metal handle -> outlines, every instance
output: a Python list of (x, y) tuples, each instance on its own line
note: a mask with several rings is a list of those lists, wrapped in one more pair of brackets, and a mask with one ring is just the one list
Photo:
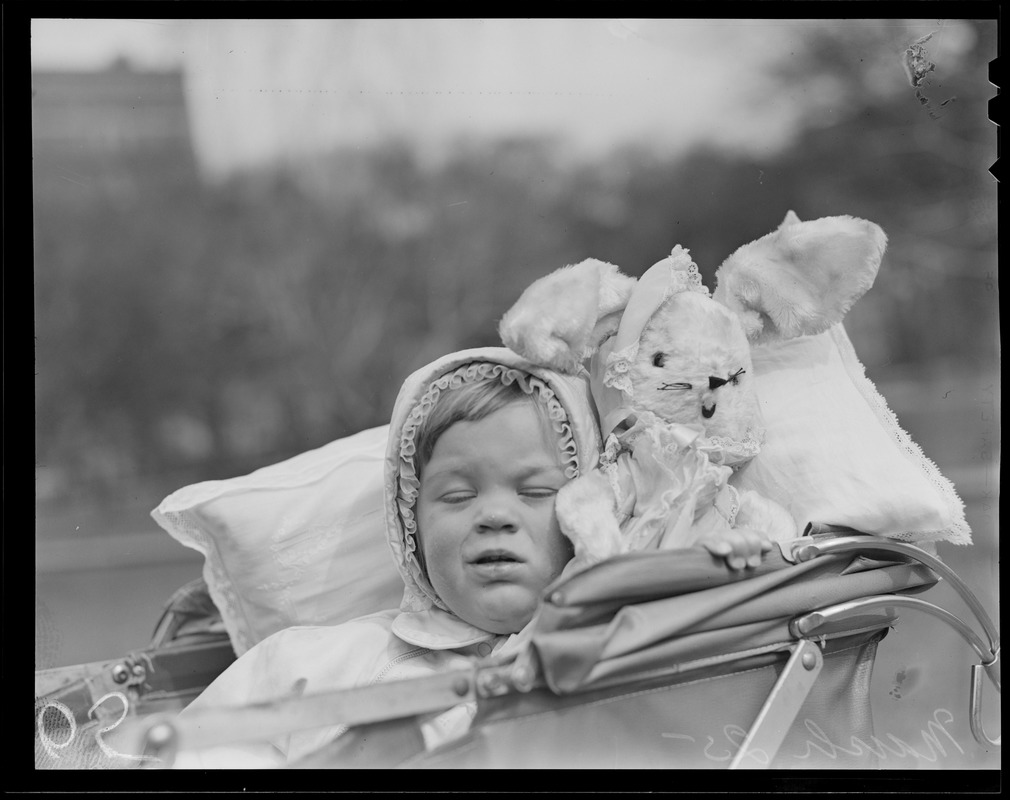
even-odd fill
[(940, 618), (952, 627), (970, 644), (984, 664), (992, 661), (994, 655), (981, 637), (960, 619), (946, 610), (921, 599), (896, 595), (882, 595), (854, 600), (841, 603), (799, 616), (790, 623), (790, 629), (794, 636), (801, 638), (816, 638), (817, 630), (831, 623), (843, 621), (867, 611), (877, 611), (895, 607), (903, 607), (916, 609)]
[(395, 719), (444, 710), (494, 692), (498, 686), (497, 673), (490, 673), (490, 678), (472, 666), (430, 676), (390, 681), (353, 688), (290, 696), (239, 706), (194, 709), (179, 716), (163, 714), (142, 718), (121, 728), (129, 751), (155, 755), (170, 764), (175, 753), (185, 750), (197, 750), (218, 745), (266, 740), (295, 731), (320, 728), (337, 724), (354, 725)]
[(896, 595), (869, 597), (829, 606), (795, 618), (790, 624), (790, 632), (799, 639), (816, 636), (817, 630), (828, 624), (846, 619), (864, 612), (900, 607), (917, 609), (943, 620), (971, 644), (981, 663), (972, 666), (972, 674), (969, 722), (976, 740), (984, 746), (1000, 747), (1002, 736), (989, 737), (982, 720), (982, 674), (986, 674), (1000, 693), (1000, 638), (995, 625), (971, 589), (944, 564), (912, 544), (864, 535), (851, 535), (834, 538), (799, 542), (793, 552), (798, 562), (834, 554), (883, 552), (902, 555), (921, 563), (949, 582), (971, 609), (985, 632), (988, 640), (984, 639), (963, 620), (946, 610), (924, 600)]
[(922, 563), (949, 583), (969, 607), (985, 633), (989, 643), (981, 657), (988, 662), (1000, 650), (999, 634), (993, 622), (979, 600), (963, 580), (939, 559), (910, 544), (864, 534), (839, 536), (820, 540), (799, 541), (793, 552), (797, 561), (807, 561), (821, 555), (845, 553), (860, 553), (883, 552), (901, 555)]
[(971, 681), (971, 694), (969, 723), (973, 735), (980, 744), (996, 747), (1001, 747), (1001, 735), (994, 739), (990, 738), (984, 729), (981, 707), (982, 689), (982, 675), (984, 671), (993, 682), (999, 692), (1000, 690), (999, 668), (998, 664), (999, 654), (998, 651), (990, 664), (981, 664), (972, 666)]

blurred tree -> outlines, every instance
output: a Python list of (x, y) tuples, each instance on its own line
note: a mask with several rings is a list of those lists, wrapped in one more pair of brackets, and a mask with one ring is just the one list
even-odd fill
[(994, 26), (975, 22), (955, 29), (965, 39), (929, 74), (932, 109), (920, 104), (900, 65), (908, 27), (847, 20), (845, 26), (814, 25), (768, 88), (800, 94), (810, 114), (787, 149), (761, 158), (702, 148), (679, 160), (664, 159), (644, 147), (624, 147), (597, 164), (579, 164), (563, 157), (563, 143), (549, 140), (462, 141), (445, 163), (424, 162), (407, 142), (333, 153), (325, 159), (237, 177), (222, 185), (205, 186), (172, 155), (80, 154), (78, 160), (36, 161), (37, 450), (39, 464), (63, 476), (49, 485), (85, 493), (122, 493), (124, 482), (173, 471), (172, 484), (237, 474), (385, 421), (405, 374), (445, 351), (497, 342), (496, 322), (529, 282), (562, 265), (595, 256), (638, 276), (679, 242), (689, 248), (711, 287), (715, 269), (736, 247), (774, 229), (790, 207), (805, 218), (846, 213), (878, 221), (891, 241), (876, 287), (851, 312), (849, 328), (867, 367), (921, 366), (937, 356), (964, 361), (994, 352), (996, 191), (987, 167), (995, 155), (995, 128), (987, 121), (987, 58), (995, 51)]
[[(881, 223), (889, 236), (889, 250), (875, 288), (854, 310), (850, 325), (862, 353), (871, 349), (878, 364), (921, 362), (926, 357), (956, 358), (967, 350), (992, 355), (995, 339), (992, 313), (996, 299), (985, 287), (996, 272), (996, 183), (989, 171), (996, 158), (996, 127), (988, 118), (988, 105), (995, 92), (988, 79), (989, 60), (996, 55), (996, 27), (994, 21), (932, 21), (844, 20), (815, 22), (773, 78), (806, 97), (807, 123), (789, 149), (770, 166), (790, 178), (790, 204), (803, 217), (849, 212)], [(926, 58), (936, 58), (935, 67), (918, 87), (913, 86), (903, 65), (908, 46), (928, 36), (920, 46)], [(871, 322), (875, 336), (860, 337), (860, 326)]]

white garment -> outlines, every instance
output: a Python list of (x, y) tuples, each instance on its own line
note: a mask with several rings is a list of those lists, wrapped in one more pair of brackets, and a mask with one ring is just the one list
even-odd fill
[[(390, 424), (385, 479), (386, 531), (393, 557), (406, 587), (400, 610), (382, 611), (335, 626), (293, 627), (274, 634), (248, 650), (181, 713), (182, 718), (198, 710), (273, 700), (296, 693), (309, 694), (422, 676), (468, 665), (475, 658), (518, 652), (530, 627), (512, 635), (496, 635), (472, 626), (442, 607), (413, 552), (415, 543), (405, 530), (404, 516), (412, 517), (401, 496), (402, 435), (409, 435), (411, 412), (427, 401), (432, 383), (472, 363), (498, 364), (530, 374), (544, 385), (556, 424), (568, 426), (566, 457), (573, 476), (597, 466), (600, 448), (597, 422), (589, 395), (588, 376), (565, 376), (531, 364), (505, 348), (481, 348), (450, 354), (415, 372), (406, 380), (397, 399)], [(297, 761), (331, 742), (346, 729), (341, 724), (292, 733), (272, 742), (218, 747), (197, 752), (181, 750), (173, 766), (179, 768), (231, 768), (276, 767)], [(466, 732), (476, 706), (458, 706), (422, 724), (422, 734), (428, 748)]]
[[(239, 658), (181, 713), (183, 717), (195, 710), (225, 706), (239, 706), (295, 694), (309, 694), (416, 677), (466, 666), (472, 658), (506, 653), (517, 648), (523, 635), (500, 636), (484, 633), (478, 642), (472, 642), (474, 628), (443, 612), (422, 615), (389, 610), (335, 626), (290, 628), (272, 635)], [(240, 744), (197, 751), (183, 751), (175, 761), (174, 768), (263, 768), (280, 767), (309, 755), (339, 736), (346, 728), (342, 725), (331, 726), (296, 732), (269, 743)], [(465, 733), (476, 707), (466, 703), (437, 716), (421, 728), (428, 748)], [(394, 627), (400, 634), (417, 641), (409, 641), (394, 633)], [(427, 640), (427, 647), (416, 643)]]

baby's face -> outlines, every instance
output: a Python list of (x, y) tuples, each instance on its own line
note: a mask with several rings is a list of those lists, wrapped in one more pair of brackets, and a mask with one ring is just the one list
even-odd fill
[(560, 530), (555, 513), (555, 495), (567, 482), (556, 445), (547, 441), (539, 415), (529, 403), (514, 402), (478, 421), (454, 423), (440, 436), (422, 473), (417, 509), (419, 537), (429, 579), (441, 599), (458, 617), (484, 630), (498, 634), (519, 632), (530, 620), (544, 588), (558, 576), (572, 555), (570, 543)]

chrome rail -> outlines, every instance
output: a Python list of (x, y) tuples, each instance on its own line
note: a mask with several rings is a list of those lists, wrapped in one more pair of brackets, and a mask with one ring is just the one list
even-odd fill
[[(992, 739), (985, 731), (982, 716), (982, 673), (987, 674), (997, 691), (1001, 693), (1001, 680), (999, 663), (1000, 641), (996, 626), (976, 596), (958, 575), (937, 558), (910, 544), (862, 534), (855, 534), (822, 539), (798, 540), (792, 552), (797, 561), (804, 562), (821, 556), (849, 553), (863, 555), (882, 553), (901, 556), (922, 564), (949, 583), (970, 609), (984, 634), (984, 638), (962, 619), (947, 610), (921, 599), (899, 595), (885, 595), (858, 599), (830, 606), (798, 616), (790, 624), (790, 630), (797, 639), (814, 639), (824, 627), (859, 615), (864, 612), (897, 608), (908, 608), (926, 613), (947, 623), (973, 648), (980, 662), (972, 666), (969, 707), (969, 721), (972, 734), (982, 746), (1001, 747), (1001, 736)], [(831, 528), (810, 526), (816, 533), (831, 533)]]

